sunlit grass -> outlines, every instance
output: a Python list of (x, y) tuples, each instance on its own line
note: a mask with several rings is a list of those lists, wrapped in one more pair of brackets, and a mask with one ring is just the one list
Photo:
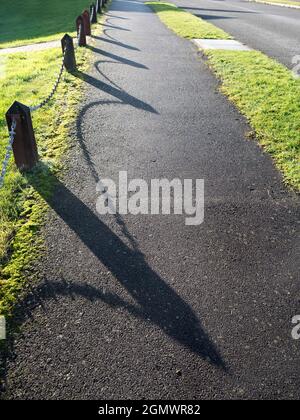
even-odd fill
[[(208, 63), (222, 81), (222, 89), (236, 105), (242, 113), (246, 116), (255, 132), (258, 140), (265, 150), (271, 154), (278, 168), (282, 171), (285, 182), (296, 190), (300, 192), (300, 79), (296, 79), (292, 72), (274, 60), (257, 51), (233, 51), (211, 50), (207, 53)], [(149, 3), (164, 23), (171, 29), (179, 35), (186, 38), (200, 38), (199, 34), (195, 35), (195, 25), (185, 25), (180, 17), (182, 12), (174, 6), (156, 3)], [(202, 20), (186, 12), (192, 18), (199, 21), (199, 27), (202, 28)], [(218, 34), (218, 27), (211, 25), (216, 29), (211, 29), (212, 33)]]
[(147, 2), (146, 4), (150, 6), (159, 16), (162, 21), (173, 31), (180, 36), (191, 39), (194, 38), (219, 39), (230, 39), (231, 37), (222, 30), (207, 22), (169, 3), (159, 2)]
[[(38, 239), (36, 233), (40, 228), (46, 207), (45, 202), (16, 168), (12, 159), (11, 159), (4, 185), (0, 190), (0, 313), (8, 313), (19, 289), (22, 285), (24, 270), (28, 269), (30, 264), (38, 252)], [(6, 57), (5, 70), (5, 75), (1, 80), (2, 94), (0, 98), (0, 159), (1, 165), (4, 155), (5, 147), (8, 141), (8, 133), (4, 116), (13, 101), (17, 100), (27, 105), (39, 103), (50, 91), (55, 80), (61, 61), (61, 49), (51, 49), (46, 51), (22, 54), (14, 54)], [(50, 168), (56, 172), (62, 164), (61, 158), (69, 146), (68, 128), (74, 116), (74, 109), (69, 105), (77, 95), (77, 90), (81, 81), (74, 76), (65, 73), (61, 84), (55, 97), (47, 106), (33, 114), (33, 124), (41, 160)], [(53, 186), (50, 178), (43, 177), (42, 187), (45, 195), (50, 194)], [(80, 50), (78, 56), (79, 63), (83, 60), (83, 56), (87, 54), (87, 50)]]
[(293, 1), (287, 0), (251, 0), (253, 1), (261, 3), (270, 3), (268, 4), (276, 3), (290, 5), (295, 5), (300, 7), (300, 2)]

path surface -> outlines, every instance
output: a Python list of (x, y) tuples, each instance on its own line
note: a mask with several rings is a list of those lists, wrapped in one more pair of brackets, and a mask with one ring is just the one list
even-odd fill
[(291, 58), (300, 54), (300, 10), (296, 9), (249, 2), (244, 0), (174, 0), (173, 3), (223, 29), (232, 35), (238, 40), (246, 44), (255, 49), (257, 49), (276, 59), (291, 69), (294, 65)]
[[(256, 143), (245, 139), (244, 134), (249, 128), (244, 119), (218, 90), (217, 82), (191, 43), (172, 34), (145, 5), (138, 1), (114, 0), (95, 49), (93, 70), (84, 76), (88, 87), (77, 123), (77, 146), (73, 149), (70, 170), (64, 182), (60, 182), (51, 204), (52, 209), (47, 225), (48, 256), (40, 267), (43, 279), (28, 299), (21, 319), (22, 333), (15, 342), (12, 359), (7, 362), (7, 398), (103, 398), (300, 398), (299, 343), (291, 338), (291, 318), (299, 312), (297, 199), (285, 190), (270, 158), (262, 153)], [(117, 179), (119, 170), (128, 170), (129, 178), (204, 178), (206, 183), (205, 222), (197, 227), (185, 227), (184, 216), (99, 216), (96, 212), (96, 184), (99, 176)]]

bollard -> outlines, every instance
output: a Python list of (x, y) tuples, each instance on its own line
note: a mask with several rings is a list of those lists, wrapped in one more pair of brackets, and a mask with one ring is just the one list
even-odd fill
[(76, 20), (76, 25), (78, 37), (78, 46), (80, 47), (85, 46), (87, 45), (86, 40), (85, 26), (84, 19), (82, 15), (80, 15)]
[(100, 14), (101, 14), (101, 0), (97, 0), (96, 3), (96, 12)]
[(87, 36), (91, 36), (91, 32), (90, 15), (89, 13), (86, 9), (82, 14), (82, 15), (84, 22), (84, 27), (85, 35)]
[(16, 101), (15, 101), (9, 109), (6, 114), (6, 118), (7, 124), (10, 130), (12, 123), (13, 119), (15, 119), (17, 124), (16, 127), (16, 132), (13, 144), (13, 150), (15, 162), (19, 170), (24, 171), (30, 170), (37, 164), (38, 160), (38, 154), (36, 142), (33, 129), (31, 116), (30, 109), (26, 106)]
[(92, 4), (90, 7), (90, 13), (91, 19), (91, 23), (97, 23), (97, 15), (96, 8), (95, 4)]
[(61, 41), (62, 49), (64, 55), (65, 53), (64, 64), (64, 65), (67, 71), (71, 73), (75, 71), (76, 71), (76, 61), (74, 49), (73, 39), (67, 34), (65, 34)]

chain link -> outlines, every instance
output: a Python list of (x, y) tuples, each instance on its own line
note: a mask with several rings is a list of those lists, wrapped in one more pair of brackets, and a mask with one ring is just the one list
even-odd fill
[(13, 144), (15, 137), (16, 131), (15, 131), (17, 123), (15, 119), (13, 119), (10, 131), (9, 132), (9, 142), (7, 146), (5, 155), (3, 163), (0, 177), (0, 187), (1, 189), (4, 183), (4, 179), (7, 171), (8, 165), (12, 150)]
[(33, 112), (43, 107), (44, 106), (51, 100), (55, 93), (61, 80), (62, 75), (64, 70), (64, 64), (67, 47), (64, 50), (62, 61), (62, 62), (58, 76), (51, 92), (46, 99), (45, 99), (39, 104), (35, 106), (31, 106), (29, 107), (31, 112)]

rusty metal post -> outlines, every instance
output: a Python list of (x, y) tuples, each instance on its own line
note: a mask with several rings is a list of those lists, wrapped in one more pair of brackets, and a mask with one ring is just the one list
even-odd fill
[(91, 30), (90, 15), (88, 11), (86, 9), (82, 14), (82, 15), (84, 22), (84, 27), (85, 35), (87, 36), (91, 36)]
[(15, 162), (19, 170), (24, 171), (30, 170), (38, 163), (38, 154), (36, 142), (32, 124), (30, 109), (26, 106), (16, 101), (9, 109), (6, 114), (6, 118), (7, 124), (10, 130), (13, 120), (16, 120), (16, 124), (15, 135), (13, 145), (13, 150)]
[(96, 7), (94, 3), (90, 6), (90, 13), (91, 19), (91, 23), (97, 23), (97, 16)]
[(62, 49), (64, 55), (65, 53), (64, 64), (64, 65), (67, 71), (71, 73), (75, 71), (76, 71), (76, 60), (75, 56), (74, 45), (72, 37), (67, 34), (65, 34), (61, 41)]
[(85, 46), (87, 45), (86, 38), (85, 28), (84, 19), (82, 15), (81, 15), (77, 17), (76, 21), (76, 25), (78, 37), (78, 46), (80, 47)]

